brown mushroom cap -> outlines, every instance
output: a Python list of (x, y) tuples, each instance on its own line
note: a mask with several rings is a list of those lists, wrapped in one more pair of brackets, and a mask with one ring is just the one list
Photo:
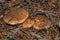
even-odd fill
[(33, 26), (34, 22), (34, 20), (30, 19), (28, 19), (23, 23), (22, 27), (25, 28), (29, 28)]
[(17, 24), (22, 23), (27, 19), (29, 15), (28, 11), (24, 8), (20, 8), (16, 9), (17, 8), (13, 8), (11, 9), (10, 9), (8, 13), (4, 16), (3, 20), (7, 23), (11, 25), (13, 25)]
[(43, 29), (48, 29), (50, 27), (51, 23), (51, 21), (46, 17), (42, 15), (38, 15), (34, 18), (35, 22), (33, 26), (33, 28), (38, 30)]

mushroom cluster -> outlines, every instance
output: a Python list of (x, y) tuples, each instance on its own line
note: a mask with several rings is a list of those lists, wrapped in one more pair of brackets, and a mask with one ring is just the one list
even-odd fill
[[(32, 18), (33, 19), (29, 18), (27, 17), (29, 17), (29, 13), (27, 9), (25, 8), (13, 8), (9, 10), (9, 13), (8, 11), (6, 15), (5, 13), (5, 17), (4, 15), (3, 20), (7, 23), (11, 25), (14, 25), (22, 23), (22, 28), (31, 28), (31, 27), (38, 30), (42, 29), (46, 29), (50, 28), (51, 22), (46, 16), (42, 15), (37, 15)], [(27, 20), (27, 18), (28, 18), (28, 19)]]

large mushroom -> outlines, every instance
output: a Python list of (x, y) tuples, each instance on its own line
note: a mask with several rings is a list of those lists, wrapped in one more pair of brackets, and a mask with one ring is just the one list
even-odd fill
[(22, 23), (29, 17), (29, 13), (27, 9), (25, 8), (11, 8), (6, 14), (3, 18), (3, 20), (7, 23), (11, 25), (13, 25), (17, 24)]

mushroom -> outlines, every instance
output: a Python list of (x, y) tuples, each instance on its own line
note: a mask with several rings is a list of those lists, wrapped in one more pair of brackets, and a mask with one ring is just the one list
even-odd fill
[(12, 8), (4, 15), (3, 20), (7, 23), (11, 25), (15, 25), (21, 23), (22, 23), (29, 17), (29, 13), (27, 9), (23, 8)]
[(43, 29), (47, 29), (50, 28), (51, 22), (48, 18), (43, 15), (38, 15), (34, 17), (35, 23), (34, 22), (33, 28), (39, 30)]
[(29, 28), (33, 26), (34, 22), (34, 20), (30, 19), (28, 19), (23, 23), (22, 28)]

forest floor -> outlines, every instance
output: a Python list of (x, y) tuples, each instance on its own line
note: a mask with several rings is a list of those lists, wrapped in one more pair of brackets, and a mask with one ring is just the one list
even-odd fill
[[(60, 40), (60, 0), (0, 0), (0, 40)], [(18, 16), (18, 14), (16, 19), (15, 18), (16, 15), (14, 13), (17, 11), (13, 9), (15, 9), (15, 7), (18, 11), (19, 8), (23, 8), (22, 7), (26, 9), (27, 10), (28, 10), (29, 15), (27, 14), (24, 13), (26, 12), (21, 12), (23, 13), (22, 16), (22, 17), (21, 16), (21, 15)], [(23, 18), (24, 17), (23, 14), (24, 14), (26, 18), (25, 18), (23, 22), (18, 23), (19, 21), (17, 23), (13, 24), (10, 22), (6, 22), (10, 19), (9, 18), (11, 18), (11, 20), (14, 20), (12, 22), (16, 21), (17, 18), (18, 21), (19, 17), (21, 18)], [(34, 20), (32, 21), (30, 22), (32, 23), (30, 26), (30, 23), (29, 25), (30, 21), (27, 21), (27, 23), (25, 23), (27, 19), (29, 20), (30, 19)], [(24, 28), (22, 28), (22, 25), (24, 25)], [(33, 18), (38, 18), (36, 20)], [(34, 21), (35, 22), (33, 26), (33, 22)], [(37, 16), (40, 15), (38, 16), (40, 17), (35, 17)], [(39, 16), (41, 15), (43, 15), (43, 16)], [(6, 16), (7, 16), (6, 19), (5, 16)], [(5, 19), (6, 20), (2, 20), (4, 19), (5, 18)], [(42, 20), (44, 21), (41, 21)]]

